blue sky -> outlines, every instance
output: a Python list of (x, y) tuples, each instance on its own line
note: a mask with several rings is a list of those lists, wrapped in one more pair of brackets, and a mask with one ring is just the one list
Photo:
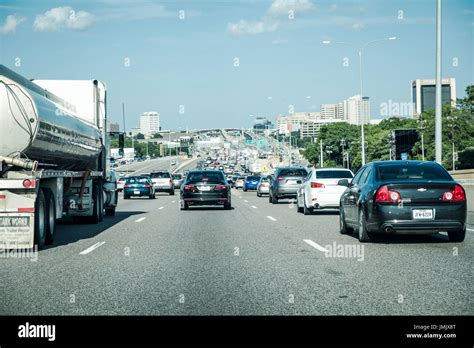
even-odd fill
[[(190, 1), (116, 0), (75, 1), (0, 0), (0, 61), (6, 66), (29, 78), (54, 79), (100, 79), (108, 84), (109, 119), (122, 123), (122, 101), (126, 104), (127, 128), (138, 125), (139, 113), (152, 110), (160, 112), (162, 127), (176, 129), (216, 127), (243, 127), (252, 125), (252, 116), (266, 116), (272, 119), (279, 114), (288, 114), (289, 105), (294, 105), (295, 111), (318, 111), (321, 103), (335, 103), (358, 93), (358, 57), (356, 47), (368, 41), (393, 36), (398, 39), (368, 46), (364, 51), (363, 70), (363, 90), (371, 99), (372, 118), (379, 118), (381, 103), (410, 101), (410, 80), (418, 78), (434, 78), (435, 26), (436, 0), (362, 0), (358, 1), (262, 0), (229, 1), (223, 0)], [(466, 86), (473, 83), (474, 3), (470, 0), (443, 0), (443, 77), (456, 77), (458, 97), (462, 97)], [(352, 42), (354, 47), (336, 44), (324, 45), (323, 40)], [(179, 105), (184, 105), (184, 114), (179, 113)], [(346, 57), (350, 66), (342, 66)], [(233, 66), (237, 57), (239, 66)]]

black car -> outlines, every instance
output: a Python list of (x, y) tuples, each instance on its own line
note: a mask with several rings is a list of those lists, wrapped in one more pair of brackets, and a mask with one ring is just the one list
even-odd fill
[(206, 170), (202, 171), (190, 171), (186, 177), (184, 182), (181, 187), (180, 192), (180, 198), (181, 210), (185, 210), (189, 208), (189, 206), (206, 205), (222, 205), (226, 209), (231, 209), (231, 188), (222, 172), (217, 170)]
[(349, 184), (346, 180), (340, 180), (339, 184), (348, 185), (340, 200), (340, 232), (351, 234), (356, 228), (360, 242), (370, 241), (374, 234), (431, 234), (441, 232), (447, 232), (451, 242), (461, 242), (465, 239), (467, 209), (466, 194), (464, 188), (456, 182), (442, 166), (434, 162), (418, 161), (384, 161), (369, 163), (361, 168)]

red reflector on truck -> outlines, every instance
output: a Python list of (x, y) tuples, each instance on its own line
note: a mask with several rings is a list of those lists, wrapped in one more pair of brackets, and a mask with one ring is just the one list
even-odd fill
[(23, 213), (32, 213), (36, 210), (33, 208), (18, 208), (18, 212)]
[(6, 199), (6, 195), (0, 195), (0, 199)]
[(34, 188), (35, 186), (35, 181), (33, 180), (25, 179), (23, 182), (23, 187), (28, 188)]

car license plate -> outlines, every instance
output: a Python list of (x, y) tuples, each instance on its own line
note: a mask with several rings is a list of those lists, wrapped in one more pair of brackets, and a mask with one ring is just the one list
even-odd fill
[(210, 186), (201, 186), (200, 189), (202, 191), (210, 191)]
[(297, 181), (295, 180), (288, 180), (288, 182), (286, 183), (291, 184), (297, 184)]
[(139, 195), (140, 193), (140, 191), (138, 190), (134, 190), (134, 194)]
[(415, 209), (412, 211), (413, 217), (413, 219), (428, 220), (432, 220), (433, 218), (433, 209)]

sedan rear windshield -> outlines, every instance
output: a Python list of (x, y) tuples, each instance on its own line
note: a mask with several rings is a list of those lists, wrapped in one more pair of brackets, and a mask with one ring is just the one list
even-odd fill
[(436, 164), (432, 163), (422, 163), (418, 164), (390, 164), (377, 166), (377, 181), (404, 180), (447, 180), (451, 181), (452, 179), (448, 173), (443, 168)]
[(220, 172), (215, 172), (203, 171), (201, 172), (197, 172), (189, 173), (187, 177), (187, 182), (220, 182), (218, 183), (225, 182), (225, 180), (224, 175)]
[(178, 174), (179, 175), (173, 175), (173, 179), (178, 179), (178, 180), (182, 179), (182, 175)]
[(169, 178), (171, 177), (169, 173), (167, 172), (160, 172), (156, 173), (152, 173), (150, 174), (151, 178)]
[(258, 176), (248, 176), (247, 179), (249, 181), (256, 181), (260, 180), (260, 177)]
[(146, 183), (148, 182), (148, 178), (144, 177), (132, 177), (127, 179), (127, 183), (133, 184), (138, 183)]
[(299, 177), (304, 177), (308, 174), (306, 170), (302, 169), (283, 169), (279, 172), (278, 176), (281, 177), (294, 177), (292, 176)]
[(343, 178), (352, 178), (353, 176), (351, 172), (346, 170), (325, 170), (323, 171), (316, 171), (316, 178), (324, 179)]

